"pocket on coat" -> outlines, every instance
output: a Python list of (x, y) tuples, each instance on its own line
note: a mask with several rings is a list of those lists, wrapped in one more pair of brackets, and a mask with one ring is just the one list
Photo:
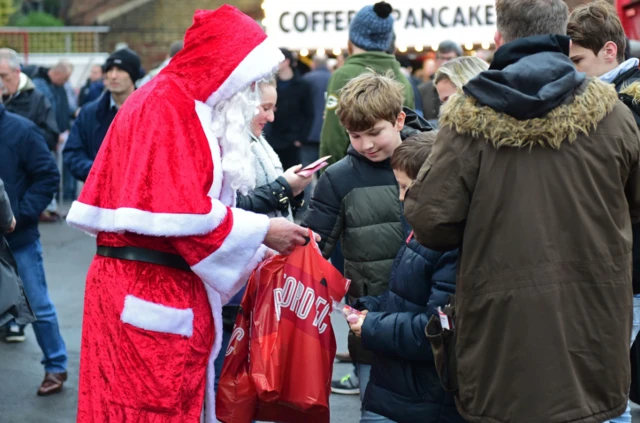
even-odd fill
[(433, 315), (429, 321), (425, 330), (426, 336), (431, 345), (437, 372), (444, 390), (448, 392), (458, 392), (457, 367), (457, 363), (455, 351), (456, 339), (456, 332), (442, 329), (440, 322), (439, 316)]
[(132, 295), (127, 295), (121, 317), (122, 326), (114, 343), (118, 348), (113, 364), (114, 378), (110, 385), (111, 402), (131, 408), (169, 414), (180, 413), (180, 400), (189, 345), (189, 338), (193, 335), (193, 309), (178, 309), (140, 299)]

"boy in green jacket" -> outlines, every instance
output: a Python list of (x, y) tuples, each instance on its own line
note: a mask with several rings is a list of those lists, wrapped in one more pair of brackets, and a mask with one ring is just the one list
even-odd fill
[(345, 157), (349, 144), (349, 137), (345, 129), (340, 123), (336, 113), (341, 89), (352, 79), (366, 72), (374, 71), (378, 74), (385, 75), (388, 71), (392, 71), (396, 79), (404, 85), (404, 106), (414, 108), (414, 97), (412, 85), (401, 72), (399, 63), (393, 55), (386, 53), (392, 43), (394, 18), (391, 16), (392, 6), (385, 2), (379, 2), (372, 6), (365, 6), (356, 14), (350, 24), (349, 31), (349, 52), (350, 56), (342, 67), (333, 74), (328, 85), (324, 124), (322, 129), (320, 145), (320, 157), (331, 155), (330, 165)]

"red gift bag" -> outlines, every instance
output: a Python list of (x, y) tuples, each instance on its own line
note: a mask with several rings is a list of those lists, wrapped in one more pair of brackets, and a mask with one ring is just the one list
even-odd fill
[(250, 323), (253, 297), (248, 293), (257, 291), (251, 287), (255, 284), (252, 277), (248, 283), (246, 292), (242, 300), (227, 351), (220, 351), (220, 354), (225, 354), (224, 365), (220, 377), (216, 398), (216, 415), (219, 420), (226, 423), (250, 423), (253, 419), (257, 402), (257, 397), (253, 382), (249, 373)]
[[(244, 339), (232, 339), (225, 362), (218, 393), (218, 419), (226, 423), (246, 423), (250, 421), (241, 411), (228, 412), (235, 408), (249, 407), (249, 401), (241, 395), (253, 396), (256, 401), (252, 417), (256, 420), (285, 422), (328, 423), (330, 387), (336, 348), (334, 335), (330, 320), (333, 301), (340, 301), (346, 293), (349, 283), (330, 263), (323, 258), (312, 236), (309, 245), (297, 248), (290, 256), (277, 256), (263, 263), (251, 276), (243, 302), (243, 313), (247, 313), (245, 307), (251, 307), (249, 321), (249, 358), (240, 351), (246, 347)], [(253, 391), (243, 388), (247, 367), (253, 386)], [(234, 333), (244, 317), (239, 316)], [(234, 386), (236, 395), (228, 394)]]

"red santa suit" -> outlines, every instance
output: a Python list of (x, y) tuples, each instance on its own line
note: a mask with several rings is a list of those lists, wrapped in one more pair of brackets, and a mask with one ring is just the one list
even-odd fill
[(221, 340), (221, 306), (237, 291), (264, 255), (263, 241), (269, 226), (267, 217), (234, 208), (235, 190), (222, 166), (221, 141), (212, 131), (215, 108), (255, 82), (272, 74), (283, 57), (253, 20), (232, 7), (224, 6), (215, 11), (198, 11), (185, 37), (184, 48), (157, 77), (133, 94), (118, 113), (107, 135), (78, 201), (73, 204), (67, 219), (70, 224), (96, 236), (98, 245), (109, 247), (137, 247), (182, 256), (192, 271), (145, 262), (95, 255), (87, 277), (81, 350), (78, 422), (147, 423), (178, 423), (200, 422), (204, 402), (207, 413), (206, 422), (214, 422), (213, 362), (219, 351)]

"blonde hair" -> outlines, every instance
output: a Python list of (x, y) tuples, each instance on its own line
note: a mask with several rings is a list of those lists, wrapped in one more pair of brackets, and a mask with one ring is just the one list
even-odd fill
[(462, 88), (468, 81), (489, 68), (489, 65), (481, 59), (474, 56), (467, 56), (463, 57), (460, 57), (447, 62), (441, 66), (435, 74), (434, 81), (434, 85), (444, 80), (448, 80), (457, 88)]
[(340, 97), (336, 112), (342, 126), (351, 131), (358, 132), (367, 130), (374, 127), (376, 123), (382, 120), (395, 124), (398, 116), (402, 110), (404, 99), (404, 86), (393, 78), (393, 73), (389, 72), (385, 75), (381, 75), (371, 72), (367, 72), (349, 81), (340, 92)]

